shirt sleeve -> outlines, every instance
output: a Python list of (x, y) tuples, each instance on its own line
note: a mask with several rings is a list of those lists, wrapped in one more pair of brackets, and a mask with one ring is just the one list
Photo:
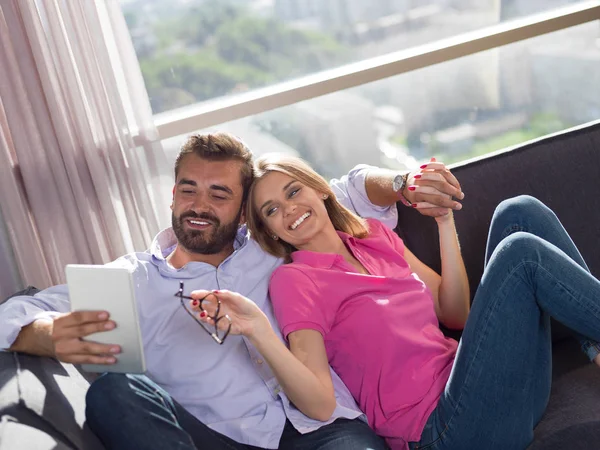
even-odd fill
[[(42, 291), (32, 296), (17, 296), (9, 299), (0, 306), (0, 350), (6, 350), (14, 343), (22, 327), (26, 326), (37, 320), (51, 320), (63, 313), (67, 313), (71, 311), (68, 289), (68, 285), (64, 284), (51, 287)], [(135, 258), (130, 255), (126, 255), (105, 265), (107, 266), (135, 268)]]
[(22, 327), (28, 325), (37, 320), (50, 320), (62, 313), (70, 312), (70, 306), (67, 285), (58, 285), (42, 291), (32, 296), (18, 296), (9, 299), (0, 306), (0, 349), (7, 350), (15, 341)]
[(396, 205), (392, 205), (388, 207), (383, 207), (372, 204), (369, 199), (366, 192), (366, 177), (370, 170), (376, 167), (362, 164), (356, 166), (346, 175), (339, 179), (331, 179), (330, 185), (340, 203), (363, 218), (375, 218), (391, 229), (396, 227), (398, 220), (398, 214)]
[(319, 302), (320, 296), (316, 285), (313, 280), (300, 269), (286, 265), (277, 268), (271, 278), (269, 287), (271, 300), (275, 315), (285, 340), (291, 332), (303, 329), (311, 329), (319, 332), (324, 336), (329, 332), (330, 328)]

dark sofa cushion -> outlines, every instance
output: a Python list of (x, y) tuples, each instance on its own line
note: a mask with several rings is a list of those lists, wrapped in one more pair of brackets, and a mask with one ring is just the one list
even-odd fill
[(1, 300), (0, 303), (1, 304), (8, 300), (9, 298), (21, 295), (34, 295), (41, 290), (33, 286), (28, 286), (28, 287), (22, 290), (11, 295), (5, 299)]
[(593, 449), (600, 447), (600, 369), (592, 363), (578, 369), (565, 374), (553, 382), (550, 400), (542, 421), (536, 428), (534, 433), (535, 439), (529, 450)]
[[(473, 296), (482, 275), (488, 228), (496, 205), (505, 199), (523, 194), (534, 196), (554, 210), (580, 250), (591, 271), (596, 277), (600, 277), (600, 253), (597, 246), (600, 241), (600, 185), (597, 180), (600, 173), (600, 122), (541, 139), (510, 150), (453, 167), (452, 171), (459, 181), (465, 194), (462, 211), (455, 212), (455, 220)], [(434, 220), (411, 211), (399, 203), (399, 222), (396, 231), (405, 242), (408, 248), (424, 262), (440, 273), (440, 257), (437, 239), (437, 228)], [(553, 340), (560, 340), (569, 334), (565, 327), (553, 322)]]

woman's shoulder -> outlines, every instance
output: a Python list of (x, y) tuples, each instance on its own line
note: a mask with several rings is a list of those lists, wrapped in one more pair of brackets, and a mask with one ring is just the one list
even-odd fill
[(385, 251), (387, 252), (390, 248), (403, 254), (403, 240), (391, 229), (378, 220), (369, 218), (367, 222), (369, 228), (368, 235), (363, 241), (364, 245), (369, 246), (377, 250)]
[(317, 287), (323, 284), (315, 282), (314, 274), (310, 273), (311, 267), (301, 264), (297, 264), (292, 262), (278, 267), (272, 274), (269, 283), (269, 291), (273, 302), (276, 303), (285, 299), (286, 303), (290, 298), (301, 298), (317, 296), (322, 290)]
[(377, 219), (373, 218), (368, 218), (364, 219), (366, 220), (369, 230), (370, 234), (374, 232), (380, 232), (384, 231), (385, 227), (385, 226), (382, 222)]
[(306, 273), (308, 266), (293, 261), (282, 265), (276, 268), (273, 272), (270, 279), (272, 284), (275, 281), (289, 281), (295, 279), (309, 277)]
[(390, 229), (380, 221), (376, 219), (371, 218), (367, 218), (366, 220), (368, 227), (368, 234), (367, 238), (383, 239), (388, 240), (393, 232), (394, 231)]

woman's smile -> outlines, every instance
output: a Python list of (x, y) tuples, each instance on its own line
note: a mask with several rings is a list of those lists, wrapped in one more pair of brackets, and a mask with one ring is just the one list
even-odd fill
[(289, 229), (293, 231), (295, 230), (303, 224), (312, 214), (311, 212), (307, 212), (303, 214), (289, 226)]

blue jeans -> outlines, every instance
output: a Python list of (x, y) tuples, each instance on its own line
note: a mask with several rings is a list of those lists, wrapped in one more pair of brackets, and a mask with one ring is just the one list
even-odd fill
[[(436, 408), (429, 418), (418, 443), (410, 443), (410, 449), (451, 450), (468, 449), (524, 449), (533, 441), (533, 429), (541, 418), (549, 399), (551, 380), (551, 349), (550, 316), (578, 333), (585, 350), (595, 349), (600, 338), (600, 282), (591, 275), (576, 247), (552, 211), (533, 197), (521, 196), (501, 203), (495, 211), (489, 231), (485, 270), (473, 301), (472, 308), (461, 339), (450, 378)], [(589, 336), (593, 341), (586, 340), (581, 336)]]
[[(190, 449), (213, 450), (250, 450), (259, 448), (241, 444), (211, 429), (202, 423), (170, 397), (168, 393), (145, 376), (107, 373), (95, 380), (89, 388), (86, 398), (86, 418), (89, 426), (108, 449), (139, 450), (186, 450)], [(340, 419), (311, 433), (301, 434), (287, 421), (278, 448), (285, 450), (306, 450), (310, 449), (331, 450), (383, 450), (387, 448), (383, 440), (374, 434), (367, 424), (359, 420)]]

